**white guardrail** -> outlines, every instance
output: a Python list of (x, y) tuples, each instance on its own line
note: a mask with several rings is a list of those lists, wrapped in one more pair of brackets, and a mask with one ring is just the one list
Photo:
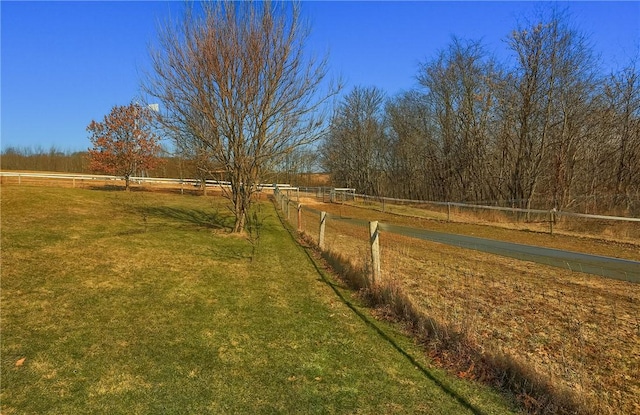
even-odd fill
[[(94, 180), (107, 181), (114, 180), (121, 181), (125, 180), (123, 176), (107, 175), (73, 174), (67, 173), (48, 173), (26, 172), (7, 172), (0, 171), (0, 177), (34, 178), (68, 180)], [(145, 183), (162, 184), (187, 184), (195, 186), (200, 186), (200, 180), (188, 178), (181, 179), (171, 178), (159, 178), (131, 176), (129, 181), (139, 184)], [(273, 183), (275, 184), (259, 184), (257, 188), (271, 190), (277, 187), (283, 190), (296, 190), (299, 188), (286, 184)], [(207, 187), (230, 187), (230, 182), (226, 181), (206, 180)]]

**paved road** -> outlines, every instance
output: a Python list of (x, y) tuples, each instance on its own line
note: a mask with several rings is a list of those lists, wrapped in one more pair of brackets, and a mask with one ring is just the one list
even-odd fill
[(391, 232), (410, 237), (437, 242), (460, 247), (504, 256), (558, 267), (636, 283), (640, 283), (640, 262), (603, 256), (593, 255), (542, 247), (519, 244), (463, 235), (450, 234), (412, 228), (389, 224), (380, 223), (379, 228), (381, 232)]
[[(520, 244), (470, 236), (445, 233), (419, 229), (384, 223), (379, 223), (380, 232), (390, 232), (409, 237), (441, 243), (513, 258), (562, 268), (577, 272), (581, 272), (640, 284), (640, 262), (636, 261), (567, 251), (543, 247)], [(327, 214), (330, 219), (337, 220), (360, 226), (368, 226), (368, 221), (361, 219), (347, 218), (332, 214)], [(319, 210), (306, 208), (319, 214)]]

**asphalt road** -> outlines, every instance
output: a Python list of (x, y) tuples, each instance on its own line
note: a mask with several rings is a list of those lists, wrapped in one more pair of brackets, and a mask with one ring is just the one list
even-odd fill
[(379, 223), (380, 232), (390, 232), (414, 238), (436, 242), (489, 253), (548, 265), (585, 273), (637, 283), (640, 283), (640, 262), (636, 261), (574, 252), (542, 247), (519, 244), (476, 237), (430, 231), (389, 224)]

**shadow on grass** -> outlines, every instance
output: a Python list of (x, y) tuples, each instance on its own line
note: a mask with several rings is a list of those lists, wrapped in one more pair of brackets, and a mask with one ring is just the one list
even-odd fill
[[(198, 188), (188, 188), (184, 189), (178, 188), (161, 187), (155, 188), (138, 185), (130, 186), (129, 193), (159, 193), (179, 195), (202, 196), (202, 191)], [(124, 185), (108, 185), (93, 185), (85, 187), (84, 188), (91, 190), (107, 192), (117, 192), (128, 193)]]
[[(91, 190), (99, 191), (112, 192), (126, 192), (126, 189), (124, 185), (102, 184), (98, 185), (90, 184), (92, 185), (88, 185), (84, 188)], [(129, 189), (133, 191), (133, 188)]]
[(210, 229), (220, 229), (231, 230), (232, 226), (231, 218), (223, 216), (217, 211), (211, 211), (199, 209), (169, 207), (165, 206), (148, 206), (140, 208), (140, 212), (144, 215), (155, 217), (170, 219), (183, 223), (195, 225), (195, 226)]
[[(342, 292), (346, 288), (339, 284), (335, 283), (322, 267), (312, 254), (313, 248), (302, 237), (298, 238), (293, 228), (286, 222), (279, 212), (278, 217), (282, 226), (286, 229), (298, 248), (305, 254), (319, 275), (321, 280), (329, 287), (340, 300), (344, 304), (372, 330), (412, 364), (419, 371), (445, 393), (474, 415), (485, 415), (484, 411), (477, 407), (451, 386), (446, 384), (427, 368), (419, 362), (395, 340), (390, 336), (371, 318), (359, 310), (358, 306), (351, 302)], [(358, 270), (349, 267), (341, 269), (344, 272), (361, 276), (362, 272), (358, 273)], [(365, 288), (369, 284), (363, 279), (358, 277), (363, 286), (358, 288)], [(330, 260), (325, 255), (324, 260)]]

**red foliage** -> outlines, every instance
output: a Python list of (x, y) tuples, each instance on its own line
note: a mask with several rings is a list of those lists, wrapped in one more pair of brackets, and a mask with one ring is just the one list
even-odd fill
[(89, 148), (90, 169), (98, 172), (121, 176), (125, 178), (128, 187), (130, 177), (157, 167), (161, 162), (160, 156), (162, 148), (159, 143), (160, 138), (151, 131), (151, 122), (153, 114), (150, 109), (137, 104), (130, 104), (126, 106), (114, 106), (111, 111), (101, 122), (92, 121), (87, 128), (93, 148)]

